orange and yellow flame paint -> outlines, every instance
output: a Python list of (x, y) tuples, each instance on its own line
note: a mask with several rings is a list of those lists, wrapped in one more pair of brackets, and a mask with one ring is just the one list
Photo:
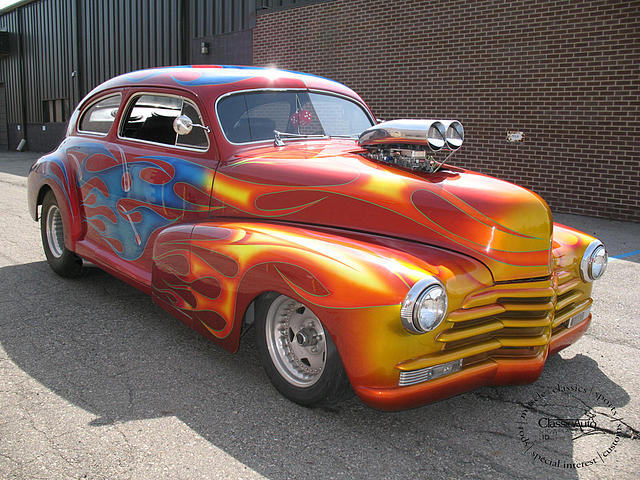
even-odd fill
[(408, 239), (439, 246), (471, 255), (488, 265), (496, 280), (509, 280), (542, 276), (550, 274), (550, 259), (551, 215), (546, 203), (536, 195), (526, 189), (482, 175), (457, 169), (452, 169), (429, 175), (406, 171), (368, 160), (353, 150), (353, 143), (344, 142), (338, 145), (322, 146), (309, 144), (289, 145), (280, 149), (255, 148), (245, 152), (234, 161), (221, 165), (217, 172), (214, 187), (213, 204), (219, 216), (290, 221), (305, 224), (326, 225)]
[(467, 293), (492, 283), (490, 272), (478, 262), (461, 255), (397, 240), (383, 241), (363, 234), (346, 237), (327, 230), (308, 229), (279, 224), (240, 222), (210, 222), (193, 225), (192, 241), (183, 235), (188, 226), (168, 228), (158, 239), (154, 253), (154, 294), (159, 301), (183, 312), (197, 330), (204, 328), (210, 337), (233, 351), (237, 346), (238, 325), (249, 301), (264, 291), (275, 291), (286, 294), (308, 305), (322, 320), (337, 345), (352, 382), (374, 384), (387, 384), (398, 380), (392, 368), (397, 362), (442, 347), (434, 342), (432, 336), (414, 336), (405, 331), (401, 325), (399, 314), (400, 306), (410, 286), (427, 274), (436, 276), (443, 281), (449, 293), (450, 308), (456, 308)]

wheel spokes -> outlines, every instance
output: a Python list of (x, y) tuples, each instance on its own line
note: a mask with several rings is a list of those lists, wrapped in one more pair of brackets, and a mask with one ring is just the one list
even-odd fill
[(326, 358), (326, 347), (325, 332), (318, 318), (306, 306), (287, 297), (281, 296), (273, 302), (267, 316), (267, 327), (270, 331), (267, 336), (271, 341), (270, 353), (277, 369), (287, 380), (296, 385), (304, 387), (312, 385), (318, 380), (324, 369)]
[(325, 353), (324, 349), (321, 351), (319, 351), (308, 356), (307, 358), (310, 364), (310, 368), (315, 369), (321, 368), (324, 366), (325, 358)]

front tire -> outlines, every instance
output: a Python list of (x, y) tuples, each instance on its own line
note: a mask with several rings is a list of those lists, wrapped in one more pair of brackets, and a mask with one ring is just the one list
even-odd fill
[(349, 396), (351, 389), (335, 344), (316, 315), (305, 305), (287, 296), (271, 292), (256, 301), (256, 342), (263, 366), (272, 383), (281, 394), (293, 401), (304, 406), (333, 406)]
[(42, 205), (40, 223), (40, 227), (43, 247), (48, 264), (54, 272), (63, 277), (70, 278), (78, 277), (82, 272), (82, 259), (77, 255), (65, 247), (64, 240), (64, 231), (62, 215), (53, 192), (50, 191), (45, 194)]

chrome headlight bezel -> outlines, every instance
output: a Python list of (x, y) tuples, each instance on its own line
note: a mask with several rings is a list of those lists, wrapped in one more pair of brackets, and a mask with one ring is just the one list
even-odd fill
[[(412, 334), (424, 334), (432, 331), (440, 325), (446, 316), (448, 305), (448, 301), (446, 289), (440, 280), (432, 276), (428, 276), (421, 279), (413, 285), (407, 294), (402, 304), (401, 311), (401, 318), (403, 327)], [(442, 315), (428, 329), (421, 326), (418, 316), (418, 308), (422, 299), (435, 288), (441, 289), (444, 300), (444, 307)]]
[[(598, 240), (594, 240), (587, 246), (580, 263), (580, 273), (584, 282), (592, 282), (602, 277), (606, 270), (608, 262), (608, 254), (606, 248), (602, 242)], [(603, 259), (601, 268), (598, 272), (594, 272), (593, 266), (597, 258)]]

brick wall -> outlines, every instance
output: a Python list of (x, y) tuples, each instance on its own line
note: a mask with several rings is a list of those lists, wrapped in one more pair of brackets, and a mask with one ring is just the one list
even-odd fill
[[(554, 211), (640, 221), (640, 1), (507, 1), (491, 0), (438, 2), (411, 0), (335, 0), (330, 2), (259, 15), (254, 33), (254, 63), (314, 73), (343, 82), (358, 92), (380, 118), (457, 118), (465, 125), (466, 143), (452, 159), (452, 163), (518, 183), (535, 191), (546, 199)], [(522, 130), (526, 136), (524, 143), (507, 143), (506, 130)]]

